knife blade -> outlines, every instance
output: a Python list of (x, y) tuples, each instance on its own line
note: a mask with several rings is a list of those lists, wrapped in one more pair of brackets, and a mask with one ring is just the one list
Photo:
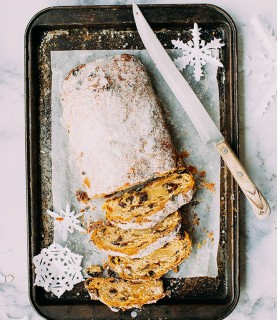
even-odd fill
[(262, 194), (251, 179), (225, 139), (190, 86), (177, 68), (172, 60), (156, 36), (137, 5), (133, 0), (133, 15), (138, 32), (143, 42), (148, 53), (159, 71), (196, 128), (204, 143), (212, 143), (216, 146), (217, 150), (250, 203), (256, 215), (259, 219), (265, 219), (270, 213), (270, 207)]

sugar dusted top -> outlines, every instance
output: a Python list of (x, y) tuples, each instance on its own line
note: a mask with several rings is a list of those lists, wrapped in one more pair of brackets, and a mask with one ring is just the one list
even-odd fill
[(65, 123), (69, 136), (70, 151), (74, 156), (78, 165), (84, 186), (87, 190), (89, 197), (95, 197), (111, 193), (154, 177), (175, 167), (175, 158), (172, 143), (164, 121), (161, 108), (153, 90), (149, 77), (142, 63), (131, 55), (123, 54), (104, 59), (97, 59), (87, 64), (81, 65), (72, 70), (63, 82), (61, 98)]

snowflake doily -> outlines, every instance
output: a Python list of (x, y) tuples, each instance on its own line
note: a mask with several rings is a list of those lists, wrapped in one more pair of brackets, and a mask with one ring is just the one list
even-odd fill
[(220, 42), (223, 40), (215, 38), (209, 42), (205, 43), (205, 41), (200, 38), (200, 28), (198, 28), (198, 24), (194, 22), (194, 28), (190, 30), (192, 34), (192, 38), (189, 42), (185, 43), (179, 39), (177, 40), (171, 40), (174, 47), (183, 51), (183, 56), (178, 58), (174, 59), (175, 64), (180, 71), (186, 68), (186, 66), (190, 65), (194, 67), (194, 75), (196, 80), (199, 81), (203, 75), (203, 71), (202, 67), (208, 63), (212, 64), (218, 67), (223, 67), (222, 63), (216, 58), (212, 56), (212, 49), (220, 49), (225, 44)]
[[(243, 38), (244, 48), (242, 66), (239, 70), (245, 72), (246, 76), (250, 76), (247, 86), (250, 86), (250, 91), (252, 94), (250, 101), (254, 110), (253, 115), (257, 118), (261, 117), (266, 111), (270, 103), (273, 102), (277, 92), (276, 83), (276, 69), (277, 65), (276, 58), (276, 46), (277, 42), (272, 30), (264, 21), (260, 16), (256, 15), (250, 19), (249, 25), (243, 28)], [(252, 86), (254, 86), (258, 88), (254, 91)], [(257, 85), (257, 83), (261, 83), (259, 87)]]
[(84, 214), (82, 213), (75, 214), (75, 211), (71, 211), (70, 209), (70, 205), (68, 204), (66, 205), (66, 209), (65, 211), (61, 210), (59, 215), (56, 213), (49, 210), (47, 210), (47, 212), (54, 220), (54, 229), (58, 232), (62, 234), (62, 237), (64, 241), (66, 241), (68, 236), (68, 232), (72, 233), (76, 230), (80, 232), (86, 232), (86, 230), (81, 227), (79, 218)]
[(53, 292), (58, 298), (66, 291), (70, 291), (74, 285), (84, 280), (84, 279), (81, 273), (82, 268), (81, 265), (82, 256), (72, 253), (66, 246), (65, 248), (55, 242), (47, 248), (42, 249), (40, 254), (39, 254), (33, 258), (33, 262), (35, 266), (35, 270), (36, 276), (35, 281), (35, 285), (43, 287), (47, 292)]

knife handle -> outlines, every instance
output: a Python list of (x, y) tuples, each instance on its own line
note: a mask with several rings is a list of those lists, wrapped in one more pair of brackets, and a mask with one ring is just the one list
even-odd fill
[(227, 141), (223, 140), (216, 145), (218, 151), (234, 178), (237, 182), (240, 187), (247, 198), (253, 209), (256, 216), (260, 219), (264, 219), (268, 217), (270, 213), (270, 208), (267, 202), (264, 197), (261, 193), (248, 175), (244, 168), (235, 154), (232, 150)]

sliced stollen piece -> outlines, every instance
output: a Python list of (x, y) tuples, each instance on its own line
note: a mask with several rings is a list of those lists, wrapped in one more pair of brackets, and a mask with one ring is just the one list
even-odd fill
[(100, 249), (105, 251), (109, 254), (115, 256), (128, 256), (131, 258), (137, 258), (145, 256), (149, 254), (153, 251), (164, 246), (168, 242), (173, 240), (177, 235), (180, 229), (181, 221), (181, 217), (178, 212), (174, 212), (155, 226), (148, 229), (131, 229), (123, 230), (117, 226), (107, 225), (102, 221), (93, 224), (89, 227), (89, 231), (93, 230), (91, 236), (92, 242)]
[(142, 187), (126, 192), (119, 196), (115, 196), (105, 201), (103, 208), (106, 212), (106, 219), (112, 224), (124, 229), (141, 229), (150, 228), (154, 226), (160, 221), (172, 213), (191, 200), (194, 192), (194, 180), (192, 175), (188, 173), (185, 168), (179, 168), (169, 172), (162, 177), (158, 178)]
[(142, 280), (157, 279), (176, 267), (183, 261), (188, 258), (191, 253), (192, 248), (192, 244), (188, 234), (185, 232), (183, 237), (178, 237), (168, 243), (163, 247), (142, 258), (135, 259), (131, 259), (128, 257), (119, 257), (109, 256), (105, 266), (118, 273), (119, 277), (128, 280)]
[(63, 108), (63, 117), (69, 140), (69, 151), (75, 160), (80, 172), (80, 176), (89, 198), (104, 196), (155, 177), (170, 170), (175, 168), (175, 155), (171, 139), (162, 114), (162, 110), (152, 87), (150, 79), (142, 63), (133, 56), (125, 54), (107, 58), (97, 59), (89, 63), (78, 66), (69, 72), (62, 85), (61, 94), (61, 101)]
[(99, 300), (105, 304), (113, 310), (114, 308), (118, 309), (125, 310), (132, 308), (141, 308), (145, 304), (149, 304), (154, 303), (158, 300), (163, 298), (165, 295), (163, 287), (163, 282), (160, 280), (151, 280), (143, 282), (132, 282), (121, 279), (109, 278), (90, 278), (85, 281), (85, 286), (92, 300)]

